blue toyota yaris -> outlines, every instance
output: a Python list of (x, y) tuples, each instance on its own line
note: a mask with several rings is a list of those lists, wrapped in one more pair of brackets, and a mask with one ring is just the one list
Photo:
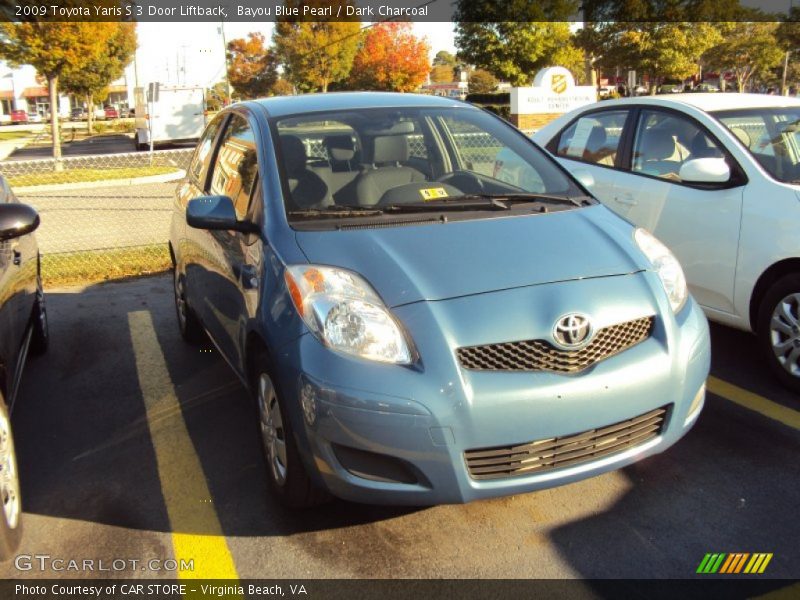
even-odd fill
[[(656, 238), (614, 215), (523, 134), (495, 116), (458, 101), (410, 94), (343, 93), (272, 98), (225, 108), (207, 127), (177, 194), (170, 238), (177, 316), (183, 337), (197, 343), (207, 334), (255, 398), (271, 490), (288, 506), (309, 506), (331, 495), (359, 502), (423, 505), (463, 502), (556, 486), (612, 470), (667, 449), (689, 430), (703, 407), (710, 355), (707, 321), (688, 293), (680, 264)], [(519, 163), (513, 177), (496, 178), (496, 160), (500, 152)]]

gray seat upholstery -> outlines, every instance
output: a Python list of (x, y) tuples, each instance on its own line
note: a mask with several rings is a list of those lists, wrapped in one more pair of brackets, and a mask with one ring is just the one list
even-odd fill
[(308, 160), (305, 147), (301, 139), (293, 135), (283, 135), (279, 137), (292, 201), (297, 209), (322, 208), (333, 205), (333, 200), (327, 183), (316, 173), (307, 167)]
[(426, 181), (425, 175), (416, 169), (402, 164), (408, 160), (409, 153), (407, 136), (402, 135), (377, 136), (372, 139), (372, 154), (371, 161), (356, 179), (355, 184), (358, 203), (365, 206), (377, 204), (385, 192), (392, 188), (410, 183)]
[(326, 182), (332, 195), (334, 203), (344, 205), (357, 203), (354, 181), (360, 172), (360, 165), (358, 161), (358, 153), (351, 135), (347, 134), (325, 136), (324, 143), (327, 153), (328, 159), (324, 165), (312, 167), (314, 171)]

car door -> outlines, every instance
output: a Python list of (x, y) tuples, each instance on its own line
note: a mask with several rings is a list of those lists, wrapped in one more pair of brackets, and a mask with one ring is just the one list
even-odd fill
[(595, 181), (590, 191), (603, 203), (616, 212), (623, 212), (617, 201), (615, 190), (617, 175), (616, 169), (620, 163), (623, 132), (631, 117), (631, 110), (626, 108), (616, 108), (604, 110), (593, 110), (578, 117), (548, 144), (548, 150), (559, 158), (561, 163), (572, 173), (580, 170), (590, 173)]
[[(729, 313), (734, 313), (733, 295), (745, 176), (738, 165), (713, 133), (691, 116), (675, 111), (657, 108), (642, 108), (637, 114), (631, 149), (615, 174), (614, 205), (617, 212), (635, 224), (649, 230), (669, 246), (682, 264), (690, 290), (697, 301), (705, 307)], [(682, 165), (693, 158), (723, 157), (732, 171), (728, 182), (720, 184), (690, 184), (682, 182), (679, 173)]]
[[(258, 288), (261, 257), (260, 236), (255, 233), (244, 233), (233, 231), (197, 231), (204, 239), (205, 268), (200, 270), (199, 292), (203, 299), (191, 303), (215, 343), (234, 368), (241, 369), (243, 362), (244, 335), (249, 317), (252, 312)], [(258, 221), (261, 214), (258, 198), (258, 165), (254, 130), (246, 116), (233, 112), (222, 133), (208, 184), (208, 194), (229, 196), (233, 202), (238, 220)]]

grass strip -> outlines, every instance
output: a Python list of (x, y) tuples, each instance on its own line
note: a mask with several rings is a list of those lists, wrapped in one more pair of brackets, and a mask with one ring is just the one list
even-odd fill
[(81, 284), (113, 280), (162, 272), (168, 270), (171, 266), (167, 243), (162, 244), (125, 248), (50, 254), (43, 254), (41, 258), (41, 267), (43, 282), (46, 287), (58, 285)]
[(172, 166), (139, 166), (131, 167), (100, 169), (93, 169), (77, 168), (58, 172), (52, 171), (26, 174), (22, 175), (8, 176), (7, 179), (12, 188), (17, 187), (67, 183), (76, 183), (134, 178), (172, 173), (179, 170)]

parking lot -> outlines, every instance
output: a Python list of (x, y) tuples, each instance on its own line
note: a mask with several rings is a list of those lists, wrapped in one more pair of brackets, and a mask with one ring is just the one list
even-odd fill
[[(0, 565), (1, 577), (158, 577), (323, 578), (328, 577), (517, 578), (692, 578), (706, 552), (774, 553), (762, 578), (800, 577), (800, 520), (796, 517), (800, 499), (800, 401), (774, 383), (756, 356), (753, 337), (713, 325), (713, 366), (707, 405), (694, 430), (668, 452), (607, 475), (547, 491), (466, 505), (414, 509), (366, 506), (335, 502), (310, 512), (287, 513), (268, 497), (255, 413), (246, 393), (214, 349), (185, 346), (177, 333), (169, 275), (49, 292), (49, 308), (52, 338), (50, 354), (29, 363), (13, 416), (22, 482), (24, 533), (18, 555), (93, 562), (93, 570), (56, 570), (51, 563), (11, 561)], [(145, 562), (173, 558), (193, 561), (193, 570), (176, 573)], [(115, 559), (141, 561), (120, 571), (107, 570)]]

